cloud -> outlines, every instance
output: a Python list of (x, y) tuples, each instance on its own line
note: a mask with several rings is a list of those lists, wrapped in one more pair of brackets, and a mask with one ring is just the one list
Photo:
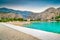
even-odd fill
[(27, 10), (32, 11), (36, 12), (34, 11), (39, 12), (45, 9), (45, 8), (52, 7), (50, 6), (56, 7), (60, 6), (60, 0), (0, 0), (0, 7), (6, 7), (15, 9), (22, 10)]

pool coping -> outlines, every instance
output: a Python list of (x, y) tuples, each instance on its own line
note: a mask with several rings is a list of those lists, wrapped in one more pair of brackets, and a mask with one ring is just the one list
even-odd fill
[(33, 36), (39, 39), (46, 40), (60, 40), (60, 34), (53, 33), (40, 30), (33, 29), (24, 27), (17, 26), (10, 24), (4, 23), (0, 23), (8, 27), (16, 30), (22, 32)]

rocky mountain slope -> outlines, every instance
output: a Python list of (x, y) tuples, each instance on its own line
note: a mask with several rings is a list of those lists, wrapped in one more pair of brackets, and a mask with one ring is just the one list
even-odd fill
[[(5, 16), (10, 15), (12, 17), (19, 17), (26, 18), (30, 15), (29, 14), (33, 13), (29, 11), (22, 11), (16, 10), (5, 8), (0, 8), (0, 18), (2, 14), (2, 16), (5, 15), (4, 17), (7, 17)], [(8, 13), (8, 14), (7, 15), (7, 13)]]
[(44, 11), (40, 13), (35, 13), (28, 11), (22, 11), (16, 10), (5, 8), (0, 8), (0, 17), (6, 17), (19, 18), (26, 18), (24, 19), (28, 18), (32, 20), (54, 20), (56, 16), (59, 16), (60, 14), (60, 8), (57, 8), (51, 7), (49, 8), (48, 8)]
[(0, 12), (0, 18), (22, 18), (24, 17), (19, 14), (11, 13), (10, 13)]
[(51, 7), (49, 8), (44, 11), (40, 13), (35, 13), (34, 15), (34, 13), (29, 16), (29, 18), (34, 20), (38, 19), (43, 20), (54, 20), (56, 16), (59, 16), (60, 14), (60, 8), (55, 8)]

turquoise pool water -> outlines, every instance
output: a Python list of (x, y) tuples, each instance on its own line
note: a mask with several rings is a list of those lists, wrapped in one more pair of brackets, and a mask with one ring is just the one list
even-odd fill
[(31, 24), (25, 25), (26, 27), (35, 29), (42, 30), (50, 32), (59, 33), (60, 35), (60, 22), (32, 22)]

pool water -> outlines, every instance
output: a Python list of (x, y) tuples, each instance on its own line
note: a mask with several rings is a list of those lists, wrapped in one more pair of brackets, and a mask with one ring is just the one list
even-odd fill
[(40, 30), (51, 32), (58, 33), (60, 34), (60, 22), (33, 22), (30, 24), (25, 25), (26, 27), (35, 29)]

